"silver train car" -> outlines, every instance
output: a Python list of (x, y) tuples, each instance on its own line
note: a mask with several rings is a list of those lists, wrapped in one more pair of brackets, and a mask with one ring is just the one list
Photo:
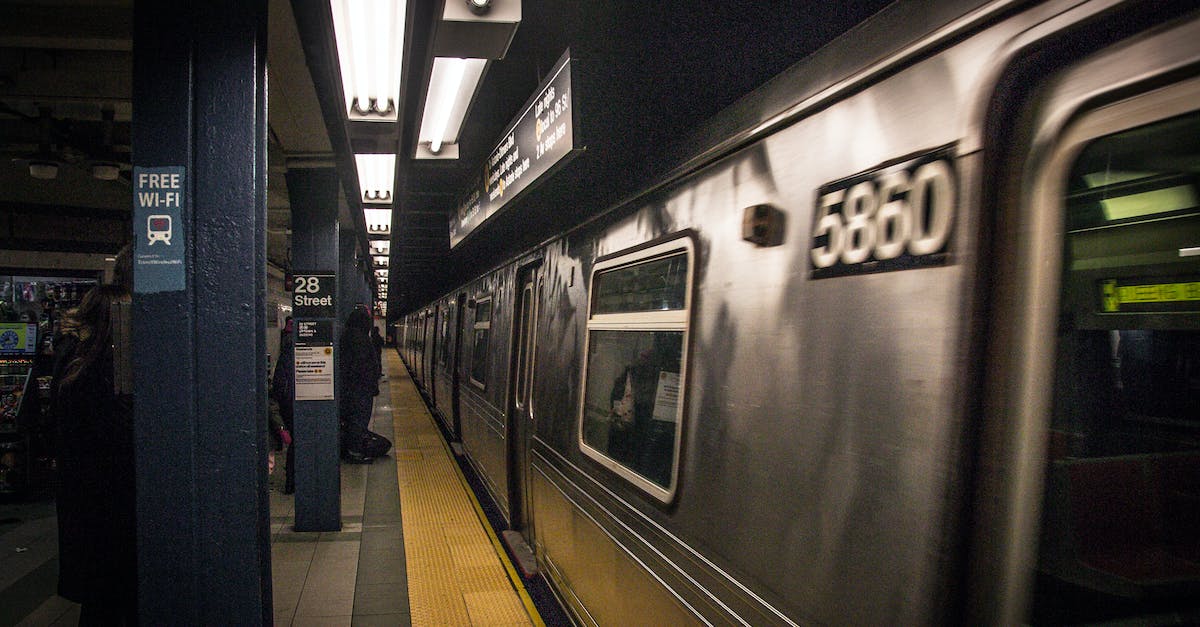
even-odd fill
[(582, 625), (667, 625), (1200, 623), (1200, 11), (1195, 2), (1080, 0), (898, 2), (731, 106), (695, 133), (674, 170), (649, 190), (488, 271), (400, 320), (395, 336), (416, 381), (572, 615)]

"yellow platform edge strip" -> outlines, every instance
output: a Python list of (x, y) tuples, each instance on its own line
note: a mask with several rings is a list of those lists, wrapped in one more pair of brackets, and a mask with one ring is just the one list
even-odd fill
[[(506, 551), (487, 518), (478, 499), (467, 480), (450, 446), (425, 403), (424, 398), (420, 396), (422, 409), (426, 418), (432, 423), (444, 451), (449, 458), (455, 474), (468, 497), (479, 521), (486, 533), (509, 578), (510, 583), (520, 599), (534, 627), (545, 627), (545, 624), (527, 591), (523, 581), (508, 556)], [(398, 369), (416, 389), (416, 382), (400, 357), (389, 351), (389, 361), (394, 359), (397, 363)], [(391, 392), (389, 384), (389, 397)]]

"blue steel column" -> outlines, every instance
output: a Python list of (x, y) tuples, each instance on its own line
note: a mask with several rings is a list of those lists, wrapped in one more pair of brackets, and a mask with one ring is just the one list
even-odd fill
[(265, 268), (265, 44), (267, 9), (266, 1), (203, 0), (194, 2), (138, 3), (134, 12), (133, 161), (137, 167), (184, 166), (186, 179), (184, 223), (185, 241), (184, 290), (135, 293), (133, 326), (138, 523), (139, 610), (142, 625), (261, 624), (271, 616), (269, 536), (262, 531), (270, 516), (266, 508), (265, 366)]
[[(295, 530), (300, 531), (336, 531), (341, 529), (340, 490), (340, 460), (338, 400), (306, 400), (295, 403), (294, 414), (296, 455)], [(312, 271), (329, 271), (337, 274), (337, 307), (342, 307), (341, 284), (347, 279), (339, 267), (338, 195), (339, 183), (336, 170), (332, 168), (313, 168), (309, 169), (289, 169), (286, 174), (292, 213), (292, 256), (293, 270)], [(334, 322), (334, 349), (335, 369), (340, 356), (340, 330), (344, 317)], [(338, 386), (335, 373), (335, 394)]]
[(358, 242), (356, 234), (343, 232), (340, 237), (338, 303), (339, 322), (344, 323), (350, 313), (357, 304), (365, 304), (362, 298), (365, 280), (361, 269), (355, 258)]

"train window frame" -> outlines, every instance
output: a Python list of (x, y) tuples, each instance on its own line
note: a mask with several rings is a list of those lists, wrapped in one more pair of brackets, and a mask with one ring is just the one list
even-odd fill
[(440, 367), (443, 372), (448, 372), (451, 366), (449, 358), (450, 330), (450, 323), (455, 313), (455, 303), (447, 303), (440, 307), (442, 314), (440, 322), (441, 327), (439, 332), (440, 342), (442, 349), (439, 354), (440, 362)]
[[(591, 269), (581, 380), (581, 390), (576, 418), (576, 442), (583, 454), (663, 504), (670, 504), (677, 494), (683, 438), (686, 426), (686, 402), (688, 386), (696, 248), (692, 239), (687, 231), (660, 243), (639, 246), (600, 258)], [(675, 428), (669, 479), (666, 486), (662, 486), (601, 450), (588, 443), (585, 437), (585, 419), (593, 334), (598, 331), (682, 332), (679, 362), (678, 398), (675, 409)], [(603, 273), (617, 271), (682, 254), (687, 262), (683, 307), (679, 309), (610, 313), (594, 312), (596, 297), (596, 281)]]
[[(1011, 268), (992, 277), (1009, 300), (992, 314), (998, 322), (990, 332), (991, 336), (1021, 350), (991, 351), (982, 397), (988, 400), (982, 422), (1006, 425), (1004, 431), (986, 439), (978, 455), (994, 460), (994, 471), (979, 488), (976, 501), (995, 508), (990, 525), (981, 526), (972, 541), (980, 550), (972, 571), (995, 573), (971, 582), (971, 595), (980, 598), (1005, 590), (994, 611), (1001, 623), (1034, 622), (1035, 589), (1041, 550), (1052, 550), (1041, 532), (1056, 530), (1057, 514), (1046, 510), (1044, 500), (1052, 486), (1047, 476), (1061, 443), (1052, 440), (1060, 332), (1075, 325), (1075, 320), (1064, 321), (1061, 308), (1066, 297), (1066, 238), (1069, 233), (1067, 179), (1080, 153), (1097, 138), (1199, 111), (1195, 103), (1200, 90), (1200, 77), (1193, 76), (1162, 86), (1140, 85), (1145, 91), (1114, 90), (1111, 75), (1093, 71), (1109, 57), (1103, 57), (1066, 73), (1042, 105), (1048, 113), (1033, 123), (1034, 148), (1027, 159), (1039, 166), (1024, 173), (1019, 197), (1014, 197), (1001, 236), (992, 244), (1007, 257), (995, 265)], [(1006, 529), (1002, 536), (994, 531), (1002, 526)], [(996, 504), (995, 494), (1007, 495)]]
[[(491, 340), (490, 328), (494, 312), (491, 295), (487, 295), (476, 298), (473, 314), (471, 341), (472, 353), (467, 373), (469, 382), (483, 391), (487, 389), (487, 365), (486, 358)], [(476, 379), (476, 362), (481, 357), (477, 354), (478, 334), (481, 330), (488, 334), (484, 342), (482, 353), (483, 364), (482, 369), (483, 379)], [(487, 320), (478, 319), (478, 312), (484, 304), (489, 306)]]

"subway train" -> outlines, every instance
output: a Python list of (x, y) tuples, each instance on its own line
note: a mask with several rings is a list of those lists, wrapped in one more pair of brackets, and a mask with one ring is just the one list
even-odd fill
[(908, 2), (900, 0), (724, 110), (686, 139), (676, 166), (643, 191), (490, 268), (395, 322), (398, 350), (448, 437), (453, 439), (570, 614), (581, 625), (667, 625), (1200, 623), (1200, 144), (1200, 10), (1195, 2), (1093, 0)]

